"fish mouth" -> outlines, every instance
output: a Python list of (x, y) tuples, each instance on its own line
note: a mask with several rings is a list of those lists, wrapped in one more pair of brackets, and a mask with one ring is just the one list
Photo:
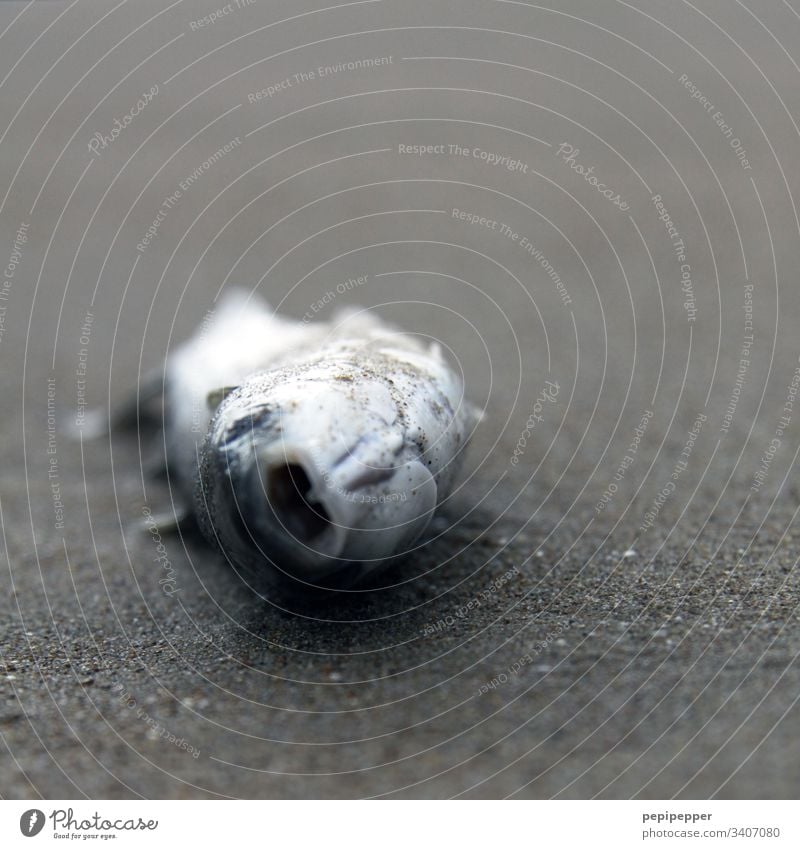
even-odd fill
[(253, 495), (266, 508), (258, 511), (265, 521), (259, 523), (267, 550), (276, 546), (290, 550), (293, 559), (301, 563), (322, 558), (336, 560), (344, 548), (347, 530), (324, 497), (324, 478), (310, 458), (297, 451), (287, 451), (282, 447), (277, 450), (268, 450), (259, 456), (254, 484), (257, 490)]
[(307, 544), (324, 535), (331, 525), (331, 519), (323, 504), (312, 496), (312, 483), (304, 467), (298, 463), (287, 461), (270, 466), (266, 471), (265, 477), (267, 482), (266, 493), (268, 503), (278, 520), (294, 538)]
[[(436, 507), (437, 483), (428, 469), (418, 461), (400, 463), (392, 452), (393, 466), (382, 466), (382, 459), (356, 450), (340, 457), (328, 444), (311, 439), (291, 442), (280, 440), (253, 446), (254, 456), (230, 480), (234, 484), (239, 544), (249, 550), (251, 558), (257, 549), (259, 562), (265, 560), (290, 577), (314, 583), (340, 573), (356, 562), (370, 568), (405, 549), (421, 535)], [(398, 469), (403, 469), (400, 478), (392, 487)]]

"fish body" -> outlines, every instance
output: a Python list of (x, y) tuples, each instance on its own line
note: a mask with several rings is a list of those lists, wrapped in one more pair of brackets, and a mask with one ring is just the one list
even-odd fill
[(315, 585), (360, 580), (412, 548), (429, 523), (436, 508), (452, 490), (462, 455), (479, 414), (464, 398), (462, 384), (436, 346), (399, 331), (366, 312), (338, 312), (330, 322), (299, 323), (276, 316), (264, 302), (236, 291), (222, 301), (212, 320), (167, 360), (164, 422), (169, 473), (192, 506), (203, 534), (221, 549), (235, 567), (256, 571), (269, 569)]

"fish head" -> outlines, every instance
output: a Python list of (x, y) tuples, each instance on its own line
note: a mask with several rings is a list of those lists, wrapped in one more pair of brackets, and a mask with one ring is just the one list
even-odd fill
[(360, 576), (374, 572), (389, 559), (408, 551), (429, 524), (438, 501), (436, 466), (411, 437), (402, 386), (381, 376), (332, 363), (312, 369), (284, 369), (257, 376), (227, 394), (214, 417), (200, 463), (197, 511), (207, 535), (212, 535), (234, 562), (258, 566), (270, 563), (292, 577), (315, 584), (339, 573), (353, 575), (352, 564), (360, 564)]

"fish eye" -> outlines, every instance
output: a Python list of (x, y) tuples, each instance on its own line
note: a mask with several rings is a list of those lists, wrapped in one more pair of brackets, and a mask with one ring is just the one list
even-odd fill
[(311, 543), (322, 535), (331, 525), (330, 517), (322, 504), (310, 497), (311, 483), (309, 477), (301, 465), (290, 462), (283, 462), (270, 467), (267, 471), (267, 499), (278, 520), (297, 539), (303, 543)]

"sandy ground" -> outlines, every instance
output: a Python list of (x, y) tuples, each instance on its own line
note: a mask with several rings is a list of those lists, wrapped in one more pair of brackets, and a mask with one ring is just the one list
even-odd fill
[[(202, 22), (214, 9), (142, 2), (86, 10), (63, 3), (0, 3), (0, 139), (1, 383), (0, 428), (3, 588), (0, 598), (0, 791), (4, 797), (739, 797), (796, 797), (800, 786), (798, 495), (793, 469), (800, 443), (798, 389), (798, 147), (800, 20), (788, 3), (758, 14), (721, 2), (558, 2), (551, 11), (521, 3), (373, 2), (326, 9), (318, 4), (257, 1)], [(320, 598), (258, 593), (193, 533), (163, 537), (177, 591), (167, 596), (154, 539), (138, 529), (143, 506), (168, 507), (170, 487), (142, 470), (161, 454), (159, 436), (147, 430), (96, 440), (74, 438), (79, 410), (125, 401), (143, 374), (202, 321), (221, 285), (255, 287), (289, 316), (359, 304), (443, 342), (486, 415), (470, 449), (463, 482), (434, 526), (435, 540), (371, 588)], [(367, 283), (338, 294), (337, 284), (366, 274)], [(553, 400), (540, 400), (549, 379), (560, 387)]]

